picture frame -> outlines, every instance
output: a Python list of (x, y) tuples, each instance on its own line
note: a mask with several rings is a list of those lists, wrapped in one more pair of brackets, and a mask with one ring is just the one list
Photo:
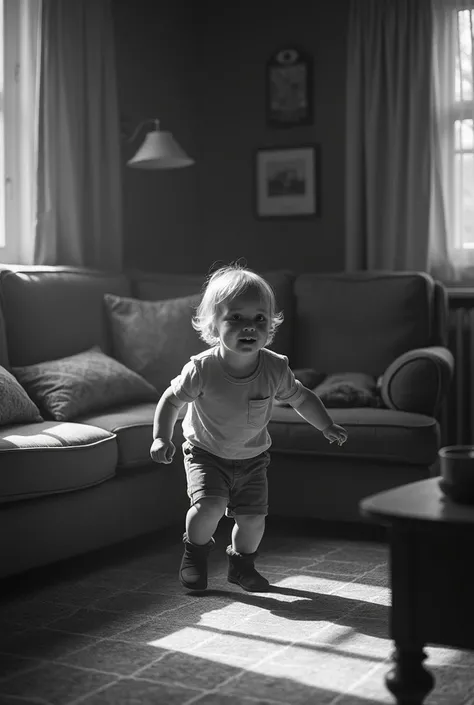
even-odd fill
[(294, 46), (288, 46), (277, 50), (268, 60), (266, 66), (266, 118), (268, 126), (278, 128), (313, 124), (313, 64), (312, 57), (302, 49)]
[(320, 169), (320, 152), (319, 145), (312, 145), (285, 147), (260, 148), (256, 150), (255, 159), (255, 213), (257, 218), (312, 218), (320, 215), (320, 199), (319, 195), (320, 185), (319, 173)]

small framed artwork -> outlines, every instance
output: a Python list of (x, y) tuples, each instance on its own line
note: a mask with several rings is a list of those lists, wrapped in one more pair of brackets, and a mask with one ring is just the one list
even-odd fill
[(257, 150), (255, 160), (255, 204), (256, 216), (260, 218), (309, 218), (319, 215), (319, 145), (314, 145), (296, 147), (264, 148)]
[(312, 67), (312, 60), (309, 54), (295, 47), (286, 47), (275, 52), (268, 61), (266, 67), (266, 104), (267, 124), (271, 127), (287, 127), (312, 124), (313, 118)]

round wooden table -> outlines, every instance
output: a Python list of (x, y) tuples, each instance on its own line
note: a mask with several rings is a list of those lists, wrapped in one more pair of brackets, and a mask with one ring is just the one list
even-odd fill
[(368, 497), (360, 502), (359, 509), (363, 516), (388, 527), (390, 546), (390, 574), (392, 603), (390, 611), (389, 634), (394, 643), (393, 661), (394, 665), (385, 678), (386, 685), (399, 705), (421, 705), (434, 686), (434, 676), (423, 664), (426, 657), (424, 648), (427, 644), (474, 650), (474, 585), (471, 581), (470, 571), (474, 558), (474, 506), (459, 505), (447, 498), (439, 488), (439, 477), (412, 483)]

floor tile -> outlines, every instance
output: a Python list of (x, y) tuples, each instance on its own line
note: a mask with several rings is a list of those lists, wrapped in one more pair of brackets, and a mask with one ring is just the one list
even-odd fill
[(310, 650), (309, 649), (299, 653), (300, 658), (288, 658), (284, 660), (274, 657), (256, 664), (252, 668), (252, 672), (258, 673), (277, 678), (286, 678), (291, 680), (298, 686), (310, 687), (335, 692), (336, 694), (346, 692), (356, 685), (367, 675), (369, 671), (382, 663), (380, 659), (375, 659), (362, 652), (345, 653), (329, 649), (322, 644)]
[[(0, 653), (0, 682), (4, 679), (10, 676), (36, 667), (42, 664), (37, 660), (17, 655), (5, 653)], [(0, 687), (0, 693), (1, 691), (1, 685)]]
[(161, 705), (185, 705), (198, 696), (201, 692), (177, 684), (159, 683), (138, 679), (125, 678), (82, 700), (80, 705)]
[(147, 620), (146, 616), (139, 617), (134, 613), (129, 613), (126, 611), (120, 613), (86, 608), (82, 608), (77, 610), (70, 616), (50, 622), (48, 626), (52, 629), (80, 634), (90, 635), (97, 638), (101, 638), (118, 634), (127, 629), (135, 627)]
[(138, 677), (160, 682), (185, 683), (188, 687), (204, 690), (210, 690), (223, 683), (240, 672), (241, 668), (219, 662), (202, 655), (198, 652), (191, 653), (168, 653), (161, 659), (141, 671)]
[(127, 611), (144, 617), (155, 616), (167, 610), (175, 608), (186, 604), (186, 595), (181, 595), (176, 597), (157, 593), (140, 592), (139, 590), (131, 590), (117, 593), (113, 595), (96, 600), (89, 605), (91, 609), (119, 612)]
[(316, 686), (299, 683), (292, 677), (287, 677), (276, 675), (268, 675), (260, 673), (246, 672), (217, 689), (219, 693), (228, 694), (271, 701), (283, 705), (307, 705), (312, 702), (321, 705), (330, 705), (338, 693), (331, 688), (320, 688)]
[(0, 705), (38, 705), (38, 701), (36, 700), (22, 698), (16, 697), (18, 696), (2, 695), (0, 692)]
[(321, 575), (350, 576), (356, 577), (364, 574), (367, 570), (367, 565), (358, 561), (335, 560), (332, 555), (330, 557), (306, 566), (305, 569), (310, 573), (317, 573)]
[(114, 568), (110, 568), (99, 569), (88, 574), (87, 579), (89, 583), (105, 587), (113, 588), (120, 591), (125, 590), (132, 590), (139, 587), (153, 579), (159, 574), (159, 571), (150, 569), (138, 570)]
[(52, 660), (83, 648), (94, 643), (98, 640), (90, 635), (80, 635), (57, 630), (53, 630), (49, 628), (39, 628), (24, 631), (3, 641), (0, 646), (0, 650), (5, 653), (15, 654), (35, 658), (40, 658), (48, 660)]
[(193, 705), (275, 705), (275, 701), (264, 699), (258, 697), (246, 698), (240, 695), (225, 694), (221, 692), (207, 692), (198, 699), (193, 701)]
[(263, 571), (268, 568), (276, 568), (280, 569), (284, 568), (284, 572), (292, 570), (303, 570), (307, 567), (316, 565), (318, 561), (323, 562), (323, 559), (305, 556), (306, 557), (296, 556), (294, 554), (288, 555), (279, 555), (263, 554), (258, 560), (257, 568)]
[(272, 655), (281, 652), (285, 647), (285, 643), (274, 642), (263, 637), (250, 635), (246, 633), (238, 634), (226, 632), (215, 636), (191, 649), (190, 653), (206, 658), (219, 663), (225, 663), (233, 666), (238, 665), (243, 668)]
[(84, 607), (99, 599), (108, 597), (120, 591), (119, 587), (112, 585), (98, 585), (88, 580), (81, 580), (76, 582), (70, 581), (62, 583), (59, 585), (50, 585), (39, 590), (35, 597), (38, 600), (42, 600), (54, 603), (61, 603), (80, 607)]
[(387, 546), (383, 545), (376, 546), (365, 544), (357, 544), (353, 545), (347, 545), (334, 549), (330, 559), (340, 561), (359, 562), (364, 564), (374, 566), (387, 563), (389, 555), (389, 550)]
[(63, 618), (72, 615), (77, 609), (77, 607), (59, 603), (42, 601), (33, 599), (29, 600), (0, 608), (0, 620), (13, 625), (26, 628), (44, 626), (59, 618)]
[(0, 693), (5, 694), (22, 696), (28, 698), (35, 698), (53, 705), (66, 705), (81, 696), (86, 695), (106, 684), (116, 680), (116, 677), (107, 674), (94, 671), (88, 671), (59, 664), (52, 664), (48, 663), (31, 670), (22, 672), (0, 681)]
[(185, 651), (193, 649), (200, 644), (215, 636), (215, 631), (200, 627), (187, 626), (184, 624), (180, 626), (176, 626), (171, 629), (161, 623), (158, 625), (154, 624), (153, 620), (148, 620), (140, 626), (121, 632), (118, 638), (123, 641), (127, 641), (131, 643), (150, 644), (166, 650), (170, 650)]
[(80, 668), (97, 670), (106, 673), (121, 675), (130, 675), (150, 664), (155, 660), (162, 657), (165, 650), (156, 646), (141, 644), (132, 644), (128, 642), (117, 640), (101, 640), (69, 655), (64, 656), (58, 659), (61, 663)]

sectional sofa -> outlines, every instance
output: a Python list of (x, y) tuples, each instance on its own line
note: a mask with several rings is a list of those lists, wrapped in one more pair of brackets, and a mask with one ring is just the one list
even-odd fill
[[(76, 268), (3, 266), (0, 277), (0, 577), (10, 576), (159, 529), (181, 531), (188, 503), (181, 458), (181, 423), (176, 424), (174, 440), (178, 450), (172, 465), (154, 465), (149, 458), (154, 410), (160, 393), (191, 355), (204, 349), (190, 323), (205, 275), (129, 272), (118, 274)], [(358, 512), (358, 501), (369, 494), (434, 474), (440, 442), (439, 416), (453, 372), (453, 359), (446, 347), (446, 293), (442, 285), (423, 272), (305, 273), (274, 271), (263, 273), (272, 285), (285, 318), (272, 347), (289, 357), (290, 364), (302, 381), (320, 392), (335, 420), (350, 432), (344, 447), (331, 445), (289, 407), (275, 406), (269, 428), (273, 441), (270, 481), (270, 513), (277, 516), (344, 521), (363, 521)]]

